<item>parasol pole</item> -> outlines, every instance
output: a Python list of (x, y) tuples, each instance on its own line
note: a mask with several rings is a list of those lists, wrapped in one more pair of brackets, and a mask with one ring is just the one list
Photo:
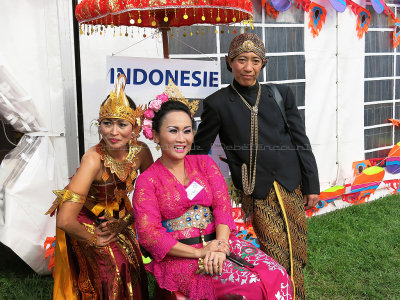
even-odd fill
[(170, 27), (164, 27), (160, 28), (162, 35), (163, 49), (164, 57), (165, 59), (169, 59), (169, 53), (168, 36), (168, 32), (170, 29)]

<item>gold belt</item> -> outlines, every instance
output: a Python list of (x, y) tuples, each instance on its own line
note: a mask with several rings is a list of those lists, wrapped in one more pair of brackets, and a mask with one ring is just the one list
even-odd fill
[(205, 229), (214, 219), (212, 212), (209, 207), (207, 207), (200, 205), (194, 205), (187, 210), (182, 216), (172, 219), (166, 220), (162, 222), (163, 227), (167, 229), (167, 232), (171, 232), (179, 230), (183, 230), (188, 228), (192, 228)]

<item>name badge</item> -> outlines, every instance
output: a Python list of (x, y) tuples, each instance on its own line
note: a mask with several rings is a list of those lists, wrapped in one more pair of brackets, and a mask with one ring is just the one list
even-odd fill
[(199, 184), (198, 183), (194, 181), (186, 188), (187, 196), (191, 201), (204, 187)]

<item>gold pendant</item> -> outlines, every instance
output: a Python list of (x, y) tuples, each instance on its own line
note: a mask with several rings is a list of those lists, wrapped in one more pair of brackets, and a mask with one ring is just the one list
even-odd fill
[(134, 160), (139, 152), (141, 151), (142, 147), (137, 145), (130, 145), (128, 154), (124, 161), (119, 162), (112, 158), (111, 155), (106, 152), (104, 144), (103, 144), (101, 149), (102, 155), (103, 160), (104, 158), (104, 166), (110, 168), (111, 174), (116, 174), (121, 181), (125, 182), (127, 178), (135, 168), (136, 164)]

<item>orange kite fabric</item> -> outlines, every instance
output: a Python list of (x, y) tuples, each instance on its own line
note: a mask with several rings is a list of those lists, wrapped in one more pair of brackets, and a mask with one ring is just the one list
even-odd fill
[(308, 28), (309, 27), (314, 38), (319, 35), (320, 30), (321, 32), (322, 26), (325, 22), (326, 14), (327, 14), (326, 9), (322, 6), (321, 6), (316, 3), (312, 2), (310, 5), (309, 16), (310, 19)]

